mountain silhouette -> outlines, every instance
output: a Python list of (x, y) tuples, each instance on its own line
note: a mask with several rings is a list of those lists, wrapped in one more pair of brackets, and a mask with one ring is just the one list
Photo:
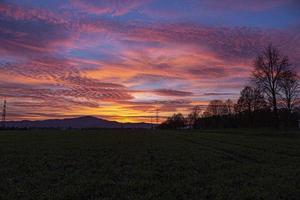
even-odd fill
[(32, 121), (28, 120), (18, 121), (10, 121), (6, 122), (6, 127), (9, 128), (60, 128), (64, 129), (69, 128), (73, 128), (77, 129), (84, 128), (151, 128), (152, 124), (142, 123), (121, 123), (119, 122), (106, 120), (99, 118), (91, 116), (85, 116), (81, 117), (74, 118), (58, 119), (52, 119), (46, 120)]

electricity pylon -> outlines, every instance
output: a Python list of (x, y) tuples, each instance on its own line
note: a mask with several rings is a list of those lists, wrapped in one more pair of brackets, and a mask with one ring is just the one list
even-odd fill
[(6, 100), (4, 100), (3, 108), (2, 113), (2, 122), (1, 120), (2, 124), (2, 128), (6, 128)]

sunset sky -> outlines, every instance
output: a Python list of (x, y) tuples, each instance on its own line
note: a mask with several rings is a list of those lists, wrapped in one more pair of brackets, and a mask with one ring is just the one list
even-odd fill
[(89, 115), (125, 122), (135, 122), (148, 121), (158, 108), (160, 116), (168, 116), (175, 112), (188, 113), (194, 105), (207, 105), (208, 101), (215, 99), (237, 99), (241, 88), (248, 82), (253, 58), (267, 45), (272, 42), (285, 54), (289, 55), (290, 61), (300, 71), (300, 0), (155, 0), (0, 0), (0, 94), (1, 106), (5, 97), (8, 102), (8, 120), (61, 118)]

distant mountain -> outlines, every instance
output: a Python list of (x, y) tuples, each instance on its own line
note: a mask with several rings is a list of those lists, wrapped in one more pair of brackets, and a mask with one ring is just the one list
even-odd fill
[(143, 123), (121, 123), (114, 121), (105, 120), (103, 119), (90, 116), (86, 116), (82, 117), (75, 118), (59, 119), (54, 119), (35, 121), (30, 121), (26, 120), (20, 121), (10, 121), (6, 122), (6, 127), (9, 128), (60, 128), (64, 129), (69, 128), (78, 128), (76, 129), (85, 128), (147, 128), (147, 129), (151, 128), (151, 124)]

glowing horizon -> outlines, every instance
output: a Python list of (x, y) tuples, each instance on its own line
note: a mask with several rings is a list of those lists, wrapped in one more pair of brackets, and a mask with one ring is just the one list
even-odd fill
[(269, 42), (279, 47), (284, 54), (288, 55), (292, 64), (299, 72), (300, 56), (300, 4), (295, 0), (270, 0), (264, 1), (254, 0), (250, 1), (234, 0), (219, 1), (215, 0), (123, 0), (88, 0), (47, 0), (43, 1), (33, 0), (5, 0), (0, 2), (0, 98), (1, 104), (5, 97), (8, 102), (8, 120), (61, 118), (89, 115), (122, 122), (150, 122), (150, 117), (154, 116), (157, 109), (162, 117), (168, 116), (176, 112), (187, 113), (196, 105), (207, 105), (208, 101), (215, 99), (236, 99), (242, 87), (247, 83), (251, 70), (252, 60)]

